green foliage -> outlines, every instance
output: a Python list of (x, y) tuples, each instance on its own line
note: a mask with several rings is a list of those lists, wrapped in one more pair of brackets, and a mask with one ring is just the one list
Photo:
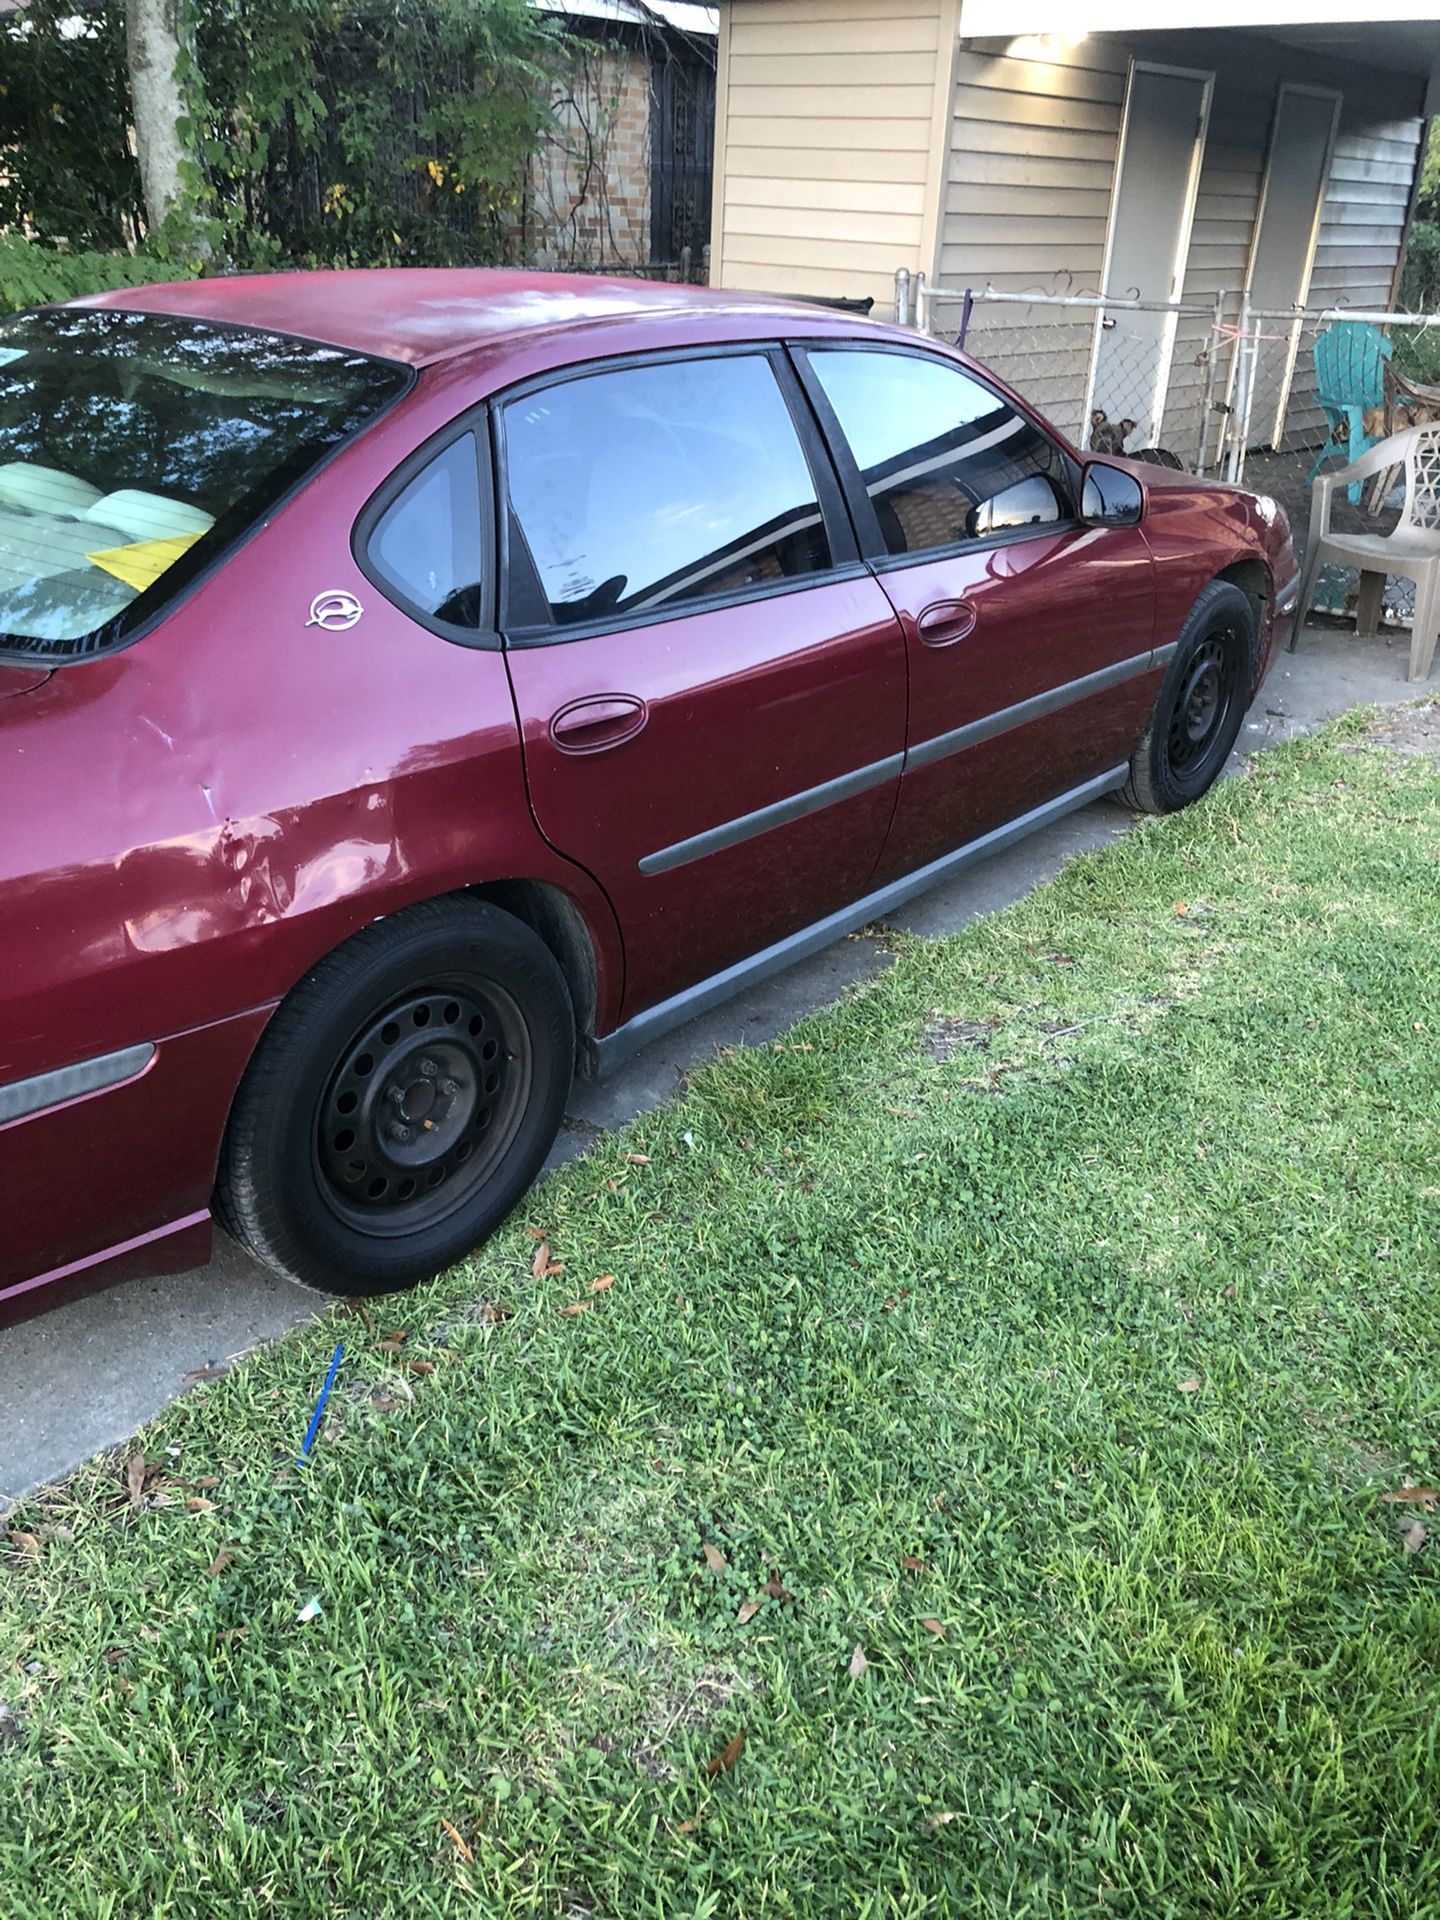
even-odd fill
[[(194, 266), (202, 253), (241, 266), (495, 260), (515, 225), (525, 164), (548, 120), (552, 78), (565, 42), (524, 0), (364, 0), (342, 7), (333, 0), (190, 0), (178, 80), (191, 109), (181, 129), (194, 146), (187, 205), (149, 241), (152, 252)], [(129, 115), (122, 0), (99, 0), (78, 39), (61, 30), (74, 0), (33, 0), (22, 33), (12, 28), (1, 44), (0, 142), (16, 150), (14, 179), (0, 184), (0, 225), (27, 225), (46, 241), (75, 246), (130, 244), (142, 233), (138, 173), (125, 138)]]
[(0, 311), (9, 312), (114, 288), (185, 277), (185, 267), (147, 254), (90, 251), (62, 252), (45, 248), (16, 235), (0, 235)]

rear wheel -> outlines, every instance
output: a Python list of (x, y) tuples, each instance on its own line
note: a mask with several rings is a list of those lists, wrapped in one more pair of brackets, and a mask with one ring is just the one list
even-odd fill
[(574, 1065), (573, 1013), (564, 979), (551, 953), (531, 930), (491, 906), (453, 899), (427, 904), (373, 925), (323, 961), (279, 1007), (240, 1086), (227, 1131), (215, 1201), (221, 1222), (260, 1259), (284, 1276), (342, 1295), (385, 1292), (426, 1279), (472, 1250), (504, 1218), (540, 1169), (558, 1128)]
[(1175, 811), (1202, 796), (1217, 778), (1232, 751), (1246, 709), (1255, 638), (1255, 615), (1250, 599), (1234, 584), (1215, 580), (1202, 591), (1185, 622), (1145, 733), (1131, 759), (1129, 779), (1118, 797), (1135, 808), (1157, 814)]

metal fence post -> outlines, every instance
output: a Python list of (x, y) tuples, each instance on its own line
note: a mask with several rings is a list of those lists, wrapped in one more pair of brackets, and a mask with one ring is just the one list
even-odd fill
[(1253, 392), (1255, 343), (1251, 335), (1250, 296), (1247, 288), (1241, 295), (1236, 334), (1236, 378), (1234, 386), (1235, 403), (1228, 424), (1230, 435), (1226, 476), (1231, 484), (1239, 484), (1243, 477)]
[(690, 284), (692, 277), (692, 247), (687, 243), (681, 247), (679, 261), (679, 278), (682, 283)]
[(963, 350), (965, 346), (973, 310), (973, 289), (967, 287), (964, 292), (961, 320), (956, 342), (957, 347)]
[(1206, 361), (1194, 472), (1203, 477), (1208, 465), (1207, 450), (1215, 403), (1218, 358), (1226, 292), (1222, 289), (1215, 295), (1214, 310)]
[(903, 266), (896, 269), (894, 279), (894, 295), (895, 323), (899, 326), (908, 326), (910, 322), (910, 298), (911, 274), (909, 269)]

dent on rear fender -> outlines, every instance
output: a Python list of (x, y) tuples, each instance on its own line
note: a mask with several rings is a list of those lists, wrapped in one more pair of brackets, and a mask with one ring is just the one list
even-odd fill
[(397, 831), (393, 786), (386, 786), (275, 814), (242, 819), (219, 818), (213, 829), (128, 853), (121, 862), (122, 893), (126, 902), (125, 931), (130, 948), (141, 953), (163, 952), (277, 923), (285, 918), (322, 910), (375, 889), (401, 884), (412, 869)]

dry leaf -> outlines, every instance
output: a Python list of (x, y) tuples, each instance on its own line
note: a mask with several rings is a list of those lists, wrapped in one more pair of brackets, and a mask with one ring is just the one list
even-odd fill
[(745, 1624), (757, 1614), (761, 1609), (762, 1602), (758, 1600), (753, 1600), (745, 1603), (740, 1607), (737, 1616), (738, 1623)]
[(38, 1558), (42, 1552), (40, 1541), (34, 1533), (17, 1529), (9, 1531), (7, 1538), (23, 1557)]
[(936, 1637), (944, 1639), (949, 1631), (946, 1626), (934, 1617), (923, 1617), (920, 1623), (922, 1627)]
[(549, 1242), (543, 1239), (537, 1247), (532, 1261), (531, 1272), (533, 1277), (538, 1279), (543, 1276), (549, 1264), (551, 1256)]
[(784, 1587), (778, 1574), (772, 1571), (762, 1591), (765, 1596), (784, 1604), (792, 1604), (795, 1596)]
[(406, 1362), (406, 1369), (411, 1373), (422, 1376), (434, 1375), (436, 1369), (435, 1364), (429, 1361), (416, 1359)]
[(202, 1496), (189, 1496), (184, 1503), (187, 1511), (195, 1513), (213, 1511), (215, 1506), (214, 1502)]
[(1223, 1291), (1222, 1297), (1227, 1300), (1233, 1301), (1237, 1296), (1238, 1289), (1236, 1283), (1232, 1282), (1227, 1285)]
[(1201, 1384), (1199, 1377), (1193, 1375), (1178, 1384), (1178, 1391), (1188, 1394), (1199, 1392)]
[(220, 1476), (212, 1474), (199, 1477), (191, 1483), (197, 1492), (204, 1492), (217, 1487), (220, 1483)]
[(236, 1558), (236, 1552), (228, 1548), (222, 1548), (216, 1555), (214, 1559), (205, 1571), (207, 1577), (219, 1576)]
[(921, 1557), (910, 1554), (904, 1554), (901, 1560), (902, 1568), (906, 1571), (914, 1573), (920, 1573), (925, 1571), (925, 1563)]
[(728, 1563), (722, 1551), (712, 1543), (707, 1542), (703, 1546), (703, 1554), (707, 1564), (713, 1573), (719, 1574), (724, 1571)]
[(703, 1823), (704, 1815), (702, 1814), (683, 1821), (675, 1830), (677, 1835), (689, 1834), (698, 1830)]
[(1380, 1499), (1387, 1503), (1410, 1503), (1423, 1505), (1428, 1509), (1433, 1509), (1437, 1501), (1440, 1501), (1440, 1489), (1432, 1487), (1406, 1485), (1397, 1490), (1381, 1494)]
[(538, 1242), (545, 1242), (548, 1238), (548, 1230), (535, 1227), (526, 1227), (525, 1231), (527, 1235)]
[(724, 1749), (707, 1764), (705, 1772), (707, 1778), (712, 1778), (721, 1773), (728, 1773), (733, 1770), (745, 1746), (746, 1736), (743, 1730), (734, 1736)]
[(637, 1165), (647, 1165), (651, 1163), (649, 1155), (640, 1153), (628, 1153), (624, 1156), (627, 1163)]
[(1404, 1538), (1405, 1553), (1409, 1556), (1417, 1555), (1425, 1545), (1427, 1537), (1427, 1529), (1422, 1521), (1416, 1520), (1407, 1531)]
[(514, 1310), (497, 1302), (486, 1301), (480, 1306), (479, 1321), (482, 1326), (499, 1325), (512, 1316)]
[(395, 1330), (379, 1343), (379, 1351), (391, 1354), (397, 1354), (401, 1349), (408, 1338), (408, 1332), (404, 1330)]
[(1189, 910), (1188, 903), (1182, 900), (1175, 903), (1174, 911), (1177, 916), (1184, 917), (1188, 914)]
[(599, 1276), (590, 1283), (589, 1292), (598, 1293), (610, 1289), (615, 1283), (616, 1276), (610, 1272)]
[(474, 1863), (474, 1851), (464, 1839), (456, 1827), (447, 1819), (442, 1816), (439, 1823), (465, 1862)]
[(592, 1303), (588, 1300), (582, 1300), (557, 1307), (557, 1312), (564, 1317), (574, 1317), (588, 1310)]
[(144, 1454), (138, 1453), (128, 1457), (125, 1470), (125, 1479), (131, 1507), (138, 1508), (143, 1495), (146, 1469)]
[(544, 1267), (540, 1277), (555, 1277), (566, 1272), (565, 1263), (551, 1260)]
[(863, 1678), (869, 1667), (869, 1663), (860, 1644), (856, 1642), (849, 1664), (848, 1670), (850, 1678), (857, 1680)]

